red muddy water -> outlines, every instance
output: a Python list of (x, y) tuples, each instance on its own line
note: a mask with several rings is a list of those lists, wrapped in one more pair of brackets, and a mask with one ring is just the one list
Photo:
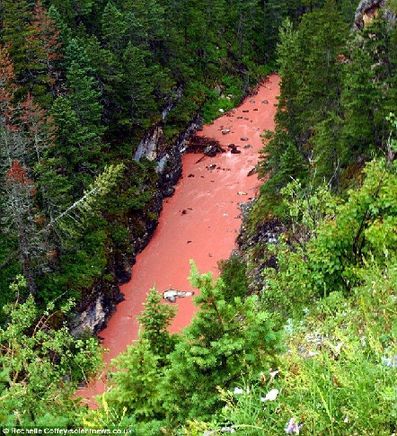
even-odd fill
[[(212, 158), (196, 154), (187, 154), (183, 156), (183, 175), (177, 186), (173, 196), (165, 200), (157, 228), (147, 247), (137, 256), (136, 263), (133, 267), (131, 281), (120, 288), (126, 299), (119, 304), (107, 327), (100, 334), (103, 346), (108, 351), (103, 354), (106, 365), (138, 337), (139, 328), (137, 317), (142, 310), (148, 290), (153, 286), (161, 293), (168, 288), (187, 290), (192, 289), (188, 279), (190, 269), (189, 260), (193, 259), (202, 273), (210, 271), (216, 276), (218, 272), (218, 262), (229, 257), (236, 244), (236, 239), (241, 223), (239, 204), (244, 203), (256, 195), (259, 185), (257, 175), (247, 176), (258, 162), (258, 153), (262, 146), (261, 132), (274, 129), (274, 119), (279, 88), (279, 76), (271, 75), (259, 87), (256, 95), (249, 97), (237, 108), (221, 117), (211, 124), (205, 126), (198, 135), (218, 140), (225, 150), (229, 144), (235, 144), (242, 153), (234, 155), (229, 151)], [(176, 332), (187, 326), (196, 310), (191, 298), (179, 298), (176, 303), (178, 310), (170, 331)], [(92, 408), (96, 406), (92, 398), (105, 390), (105, 372), (87, 386), (78, 392)]]

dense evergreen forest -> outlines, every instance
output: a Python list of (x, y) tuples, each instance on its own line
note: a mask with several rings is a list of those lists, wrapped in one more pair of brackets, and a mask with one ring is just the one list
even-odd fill
[[(355, 14), (359, 0), (262, 0), (96, 0), (2, 0), (0, 7), (0, 177), (0, 306), (0, 427), (124, 429), (135, 435), (214, 435), (232, 433), (244, 435), (311, 434), (349, 435), (394, 434), (397, 430), (397, 268), (397, 167), (397, 31), (394, 2), (361, 2), (371, 13), (363, 18)], [(264, 178), (259, 198), (249, 208), (239, 240), (239, 253), (221, 263), (221, 277), (217, 280), (192, 266), (191, 281), (202, 293), (195, 299), (199, 309), (190, 326), (178, 335), (167, 332), (175, 311), (162, 303), (157, 291), (150, 291), (141, 319), (142, 337), (115, 361), (108, 391), (100, 398), (98, 410), (88, 410), (73, 395), (78, 384), (88, 380), (101, 366), (100, 348), (94, 335), (71, 335), (70, 326), (76, 312), (99, 286), (111, 289), (117, 282), (114, 265), (131, 252), (131, 241), (142, 236), (145, 222), (156, 223), (158, 210), (151, 207), (162, 182), (151, 159), (133, 159), (142, 139), (161, 124), (163, 149), (169, 150), (193, 120), (212, 121), (222, 107), (231, 109), (270, 71), (278, 71), (282, 80), (275, 132), (264, 132), (264, 147), (259, 172)]]

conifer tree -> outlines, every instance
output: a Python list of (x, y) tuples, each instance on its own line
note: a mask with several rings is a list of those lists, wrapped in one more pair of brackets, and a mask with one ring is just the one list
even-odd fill
[(26, 170), (18, 160), (14, 160), (5, 175), (5, 189), (7, 197), (6, 206), (7, 214), (10, 219), (8, 227), (10, 231), (15, 232), (18, 239), (18, 252), (22, 268), (23, 274), (27, 281), (29, 292), (36, 293), (37, 289), (34, 276), (35, 261), (43, 247), (40, 246), (41, 241), (38, 237), (38, 229), (35, 220), (35, 210), (34, 199), (36, 191), (33, 181), (29, 177)]
[(105, 399), (117, 410), (127, 412), (130, 416), (133, 415), (138, 421), (153, 419), (161, 415), (162, 409), (160, 390), (159, 388), (162, 380), (162, 374), (158, 367), (158, 363), (159, 357), (153, 353), (149, 340), (141, 338), (136, 344), (129, 346), (126, 352), (113, 361), (117, 371), (110, 375), (113, 388), (105, 395)]
[[(49, 152), (48, 159), (53, 169), (50, 173), (54, 176), (52, 197), (57, 198), (56, 203), (64, 208), (72, 202), (73, 198), (77, 198), (93, 179), (94, 175), (103, 167), (101, 160), (102, 137), (104, 129), (101, 123), (102, 109), (100, 102), (100, 95), (92, 75), (92, 71), (88, 66), (89, 62), (84, 52), (79, 51), (74, 54), (76, 60), (72, 60), (67, 72), (68, 95), (57, 97), (51, 110), (54, 124), (54, 141), (55, 145)], [(69, 54), (71, 50), (69, 46), (68, 50)]]
[(157, 290), (153, 288), (149, 292), (144, 305), (145, 309), (139, 317), (139, 320), (143, 328), (141, 335), (141, 338), (147, 340), (151, 350), (160, 359), (164, 359), (172, 350), (174, 345), (174, 341), (172, 337), (168, 332), (168, 328), (175, 314), (175, 309), (169, 305), (161, 304), (161, 297)]
[[(160, 78), (156, 73), (158, 72), (156, 66), (150, 66), (150, 55), (148, 52), (136, 47), (129, 43), (124, 52), (122, 58), (124, 74), (124, 81), (123, 85), (126, 99), (126, 118), (135, 125), (142, 126), (146, 126), (145, 120), (150, 119), (150, 115), (154, 113), (157, 106), (153, 93), (156, 80)], [(148, 67), (145, 59), (148, 59)]]
[(28, 80), (26, 63), (27, 55), (27, 45), (29, 33), (29, 21), (31, 10), (28, 0), (12, 1), (14, 0), (4, 0), (2, 6), (2, 23), (1, 34), (3, 43), (7, 46), (14, 64), (16, 79), (19, 83), (23, 83)]
[(388, 129), (386, 123), (386, 117), (390, 112), (395, 110), (395, 98), (397, 90), (397, 85), (395, 77), (396, 66), (393, 62), (393, 45), (390, 40), (393, 31), (389, 30), (386, 22), (382, 19), (378, 19), (360, 31), (350, 43), (350, 62), (346, 64), (345, 79), (345, 85), (342, 95), (342, 100), (345, 117), (345, 122), (343, 131), (345, 142), (352, 145), (351, 151), (356, 155), (360, 153), (368, 156), (374, 147), (379, 148), (386, 144)]
[(53, 19), (47, 13), (40, 0), (36, 0), (32, 18), (29, 27), (29, 35), (27, 41), (27, 56), (26, 63), (30, 71), (31, 81), (30, 89), (32, 94), (41, 105), (48, 107), (51, 101), (51, 97), (55, 96), (59, 87), (60, 73), (60, 67), (59, 62), (62, 56), (61, 53), (60, 34)]
[(102, 35), (105, 44), (114, 52), (119, 52), (125, 47), (127, 38), (126, 39), (126, 35), (128, 30), (128, 26), (123, 13), (119, 11), (113, 2), (109, 1), (104, 9), (101, 21)]
[(193, 266), (192, 273), (192, 284), (200, 289), (200, 294), (196, 301), (199, 306), (197, 315), (169, 357), (169, 368), (165, 370), (164, 399), (165, 407), (171, 416), (177, 419), (208, 417), (219, 403), (217, 392), (218, 387), (226, 389), (237, 383), (250, 372), (258, 371), (271, 361), (278, 346), (278, 336), (272, 329), (272, 325), (267, 313), (259, 311), (257, 297), (235, 298), (233, 302), (227, 301), (224, 296), (227, 291), (221, 278), (214, 283), (210, 274), (200, 276)]
[[(266, 171), (271, 171), (272, 176), (263, 189), (273, 196), (277, 196), (279, 189), (287, 184), (291, 179), (305, 176), (307, 170), (318, 177), (333, 177), (345, 153), (342, 146), (334, 143), (335, 131), (329, 130), (333, 124), (326, 121), (331, 118), (335, 120), (342, 117), (340, 96), (343, 85), (343, 65), (345, 40), (348, 34), (348, 28), (334, 1), (327, 0), (323, 8), (304, 15), (298, 28), (294, 30), (292, 22), (287, 20), (280, 32), (280, 42), (277, 51), (282, 79), (281, 92), (277, 117), (277, 128), (266, 150), (269, 155), (266, 159), (265, 167)], [(317, 174), (316, 163), (321, 167), (320, 174)]]

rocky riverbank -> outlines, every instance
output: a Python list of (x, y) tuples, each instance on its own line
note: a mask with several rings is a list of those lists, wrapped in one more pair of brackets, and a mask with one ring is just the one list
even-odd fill
[[(130, 235), (128, 251), (112, 250), (109, 254), (107, 267), (103, 279), (98, 280), (78, 306), (78, 313), (72, 321), (71, 326), (73, 334), (77, 336), (85, 332), (97, 333), (106, 327), (109, 318), (115, 310), (117, 304), (124, 300), (124, 296), (120, 289), (120, 285), (128, 282), (132, 277), (131, 266), (136, 262), (136, 257), (146, 246), (150, 240), (158, 224), (158, 217), (162, 209), (164, 199), (172, 195), (176, 191), (174, 187), (182, 175), (182, 156), (186, 149), (186, 144), (189, 139), (201, 126), (201, 119), (197, 114), (185, 129), (171, 145), (167, 144), (164, 137), (163, 126), (162, 122), (152, 128), (139, 144), (132, 160), (137, 162), (144, 160), (154, 163), (157, 179), (149, 205), (144, 210), (130, 214), (128, 218), (128, 230)], [(163, 113), (163, 122), (168, 114)]]

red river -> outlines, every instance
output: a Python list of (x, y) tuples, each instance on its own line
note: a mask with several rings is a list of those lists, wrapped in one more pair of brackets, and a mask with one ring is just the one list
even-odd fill
[[(154, 286), (160, 293), (171, 287), (178, 290), (192, 290), (188, 278), (190, 270), (189, 260), (193, 259), (201, 272), (211, 272), (216, 276), (218, 272), (218, 262), (229, 257), (236, 244), (236, 239), (241, 223), (239, 204), (244, 203), (256, 195), (259, 185), (257, 175), (247, 176), (258, 162), (258, 152), (263, 146), (261, 135), (264, 130), (272, 130), (274, 126), (274, 119), (279, 91), (279, 77), (275, 74), (270, 76), (259, 86), (256, 94), (247, 98), (239, 107), (229, 112), (203, 128), (198, 134), (204, 137), (215, 139), (226, 149), (229, 144), (234, 144), (241, 150), (241, 154), (233, 154), (229, 151), (212, 158), (195, 154), (184, 154), (183, 159), (183, 174), (172, 197), (165, 200), (157, 228), (147, 247), (137, 256), (136, 263), (133, 267), (131, 281), (121, 287), (125, 300), (118, 305), (106, 328), (100, 332), (104, 349), (104, 360), (106, 365), (138, 338), (139, 328), (137, 317), (142, 310), (148, 290)], [(189, 324), (196, 310), (191, 298), (181, 298), (176, 301), (177, 314), (171, 326), (171, 332), (177, 332)], [(106, 369), (98, 378), (77, 392), (91, 407), (95, 407), (93, 397), (105, 391)]]

